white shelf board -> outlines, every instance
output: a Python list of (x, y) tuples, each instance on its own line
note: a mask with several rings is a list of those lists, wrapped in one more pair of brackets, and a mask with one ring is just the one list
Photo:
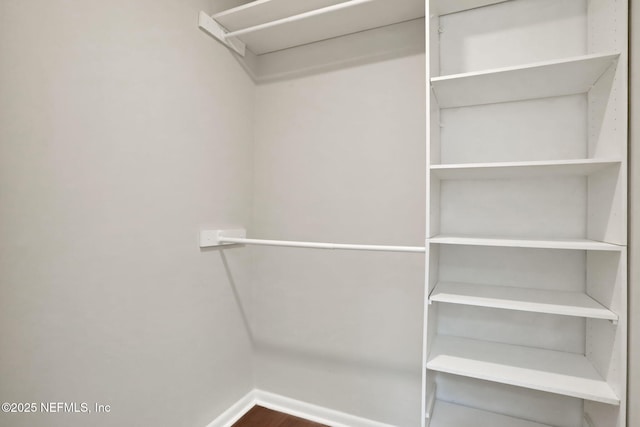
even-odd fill
[[(319, 0), (265, 0), (254, 2), (216, 14), (212, 17), (230, 32), (243, 31), (249, 28), (254, 28), (249, 33), (239, 34), (236, 38), (245, 43), (248, 49), (258, 55), (388, 25), (424, 17), (425, 13), (425, 2), (420, 0), (357, 0), (341, 1)], [(321, 11), (323, 7), (338, 8), (327, 13), (316, 14), (312, 11)], [(290, 19), (300, 13), (309, 15), (302, 19)], [(351, 3), (352, 7), (341, 7)]]
[(516, 178), (521, 179), (541, 177), (573, 176), (578, 175), (589, 175), (610, 166), (617, 166), (621, 165), (621, 160), (593, 159), (579, 159), (575, 160), (534, 161), (518, 162), (451, 164), (439, 164), (430, 166), (432, 173), (440, 179), (453, 180), (492, 179), (511, 179)]
[(443, 15), (472, 9), (485, 6), (504, 2), (509, 0), (430, 0), (430, 14), (435, 15)]
[(485, 411), (451, 403), (437, 400), (434, 407), (433, 417), (428, 427), (468, 427), (472, 426), (477, 427), (551, 427), (547, 425), (490, 412)]
[(598, 79), (620, 56), (616, 54), (595, 54), (565, 59), (535, 63), (526, 65), (444, 76), (431, 78), (431, 84), (440, 108), (449, 108), (476, 105), (585, 93), (593, 86)]
[(233, 31), (258, 25), (333, 5), (346, 2), (348, 0), (307, 0), (303, 1), (297, 0), (256, 0), (243, 5), (214, 14), (212, 17), (229, 31)]
[(447, 336), (438, 336), (432, 344), (427, 364), (428, 369), (436, 371), (506, 384), (615, 405), (619, 405), (620, 400), (609, 385), (602, 379), (593, 366), (584, 355), (520, 346), (481, 341), (464, 338)]
[(584, 293), (513, 287), (449, 282), (438, 282), (429, 298), (429, 302), (438, 302), (521, 311), (563, 315), (617, 321), (618, 316)]
[(442, 234), (427, 239), (430, 243), (441, 244), (483, 246), (511, 247), (530, 248), (555, 249), (584, 250), (613, 251), (621, 251), (623, 247), (618, 245), (602, 242), (585, 239), (527, 239), (479, 237), (450, 235)]

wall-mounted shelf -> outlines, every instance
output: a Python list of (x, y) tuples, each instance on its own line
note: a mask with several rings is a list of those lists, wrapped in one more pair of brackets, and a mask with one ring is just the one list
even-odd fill
[(606, 167), (621, 165), (619, 160), (589, 159), (580, 159), (576, 160), (533, 161), (521, 162), (478, 163), (460, 164), (435, 164), (430, 166), (431, 171), (436, 177), (447, 180), (492, 179), (520, 179), (546, 177), (569, 176), (586, 176), (599, 171)]
[(252, 1), (243, 5), (214, 14), (212, 17), (229, 31), (234, 31), (255, 26), (312, 11), (345, 2), (347, 0), (308, 0), (304, 1), (294, 0), (259, 0)]
[(569, 95), (588, 92), (598, 79), (620, 56), (616, 54), (598, 54), (586, 55), (568, 59), (541, 62), (520, 66), (508, 67), (476, 72), (465, 73), (431, 78), (431, 84), (440, 108), (450, 108), (558, 96)]
[(200, 16), (200, 26), (227, 45), (230, 40), (242, 42), (252, 52), (258, 55), (380, 27), (423, 17), (425, 13), (425, 3), (419, 0), (311, 0), (299, 1), (295, 0), (260, 0), (207, 17)]
[(449, 282), (438, 282), (428, 301), (456, 304), (531, 312), (581, 317), (617, 321), (618, 316), (584, 293), (513, 287)]
[(606, 381), (604, 381), (586, 357), (580, 354), (562, 352), (521, 346), (480, 341), (450, 336), (438, 336), (432, 346), (428, 359), (427, 368), (431, 370), (517, 386), (615, 405), (619, 405), (620, 400)]
[(618, 245), (585, 239), (518, 239), (514, 238), (458, 236), (450, 235), (438, 235), (428, 239), (429, 243), (441, 244), (460, 245), (483, 246), (530, 248), (553, 249), (583, 250), (606, 251), (620, 251), (624, 248)]
[(480, 426), (503, 427), (549, 427), (548, 425), (520, 419), (490, 412), (442, 401), (436, 401), (434, 408), (433, 417), (430, 423), (429, 427), (459, 427)]
[(493, 4), (501, 3), (509, 0), (430, 0), (430, 9), (433, 14), (440, 15), (444, 15), (458, 12), (477, 8)]

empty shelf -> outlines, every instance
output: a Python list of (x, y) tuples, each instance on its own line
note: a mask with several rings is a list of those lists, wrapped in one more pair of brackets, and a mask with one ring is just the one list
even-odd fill
[(542, 177), (552, 177), (574, 175), (589, 175), (609, 166), (620, 166), (620, 160), (588, 159), (579, 159), (577, 160), (533, 161), (521, 162), (478, 163), (462, 164), (445, 164), (431, 165), (430, 169), (434, 175), (441, 179), (451, 180), (484, 179), (520, 179)]
[(547, 97), (568, 95), (588, 92), (598, 79), (617, 59), (620, 54), (593, 54), (574, 58), (543, 62), (521, 66), (502, 68), (485, 71), (465, 73), (432, 78), (431, 83), (440, 108), (447, 108), (486, 104)]
[(548, 425), (537, 423), (499, 414), (463, 406), (442, 401), (436, 401), (434, 408), (433, 417), (428, 427), (468, 427), (472, 426), (477, 427), (549, 427)]
[(584, 293), (513, 287), (449, 282), (438, 282), (429, 299), (430, 301), (493, 308), (552, 314), (611, 320), (616, 321), (618, 316)]
[(482, 246), (513, 247), (528, 248), (557, 249), (580, 250), (617, 251), (621, 251), (623, 247), (618, 245), (602, 242), (585, 239), (523, 239), (495, 237), (497, 238), (485, 237), (459, 236), (448, 235), (438, 235), (428, 239), (429, 243), (442, 244)]
[(262, 54), (327, 39), (366, 30), (423, 17), (425, 13), (424, 1), (414, 0), (338, 0), (260, 0), (213, 15), (213, 19), (223, 26), (230, 34), (246, 44), (249, 49), (256, 54)]
[(578, 354), (490, 342), (447, 336), (438, 336), (432, 345), (426, 367), (431, 370), (522, 387), (615, 405), (619, 405), (619, 399), (607, 382), (603, 380), (585, 356)]

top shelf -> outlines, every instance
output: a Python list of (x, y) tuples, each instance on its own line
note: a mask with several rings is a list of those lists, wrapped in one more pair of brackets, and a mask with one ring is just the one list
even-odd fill
[(222, 39), (235, 39), (245, 44), (248, 49), (258, 55), (366, 30), (419, 18), (425, 17), (425, 2), (420, 0), (260, 0), (215, 14), (212, 18), (225, 34)]
[(295, 15), (342, 3), (346, 0), (308, 0), (304, 1), (296, 0), (258, 0), (214, 14), (212, 17), (229, 31), (234, 31), (255, 26), (289, 17)]
[(505, 102), (576, 94), (588, 92), (596, 82), (619, 57), (618, 53), (612, 54), (594, 54), (559, 60), (542, 62), (520, 66), (436, 77), (431, 79), (431, 84), (440, 108), (449, 108)]
[(439, 16), (463, 11), (503, 2), (511, 0), (430, 0), (430, 15), (437, 15)]

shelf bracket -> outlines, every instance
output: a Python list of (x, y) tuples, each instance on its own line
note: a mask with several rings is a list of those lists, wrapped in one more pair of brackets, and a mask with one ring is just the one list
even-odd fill
[(225, 230), (207, 230), (201, 231), (200, 236), (200, 248), (215, 247), (231, 245), (236, 244), (222, 241), (222, 239), (226, 237), (231, 238), (246, 238), (246, 231), (243, 229), (229, 229)]
[(217, 22), (210, 16), (201, 11), (199, 15), (198, 25), (202, 30), (218, 40), (233, 51), (244, 57), (246, 48), (245, 43), (234, 37), (227, 37), (227, 31)]

